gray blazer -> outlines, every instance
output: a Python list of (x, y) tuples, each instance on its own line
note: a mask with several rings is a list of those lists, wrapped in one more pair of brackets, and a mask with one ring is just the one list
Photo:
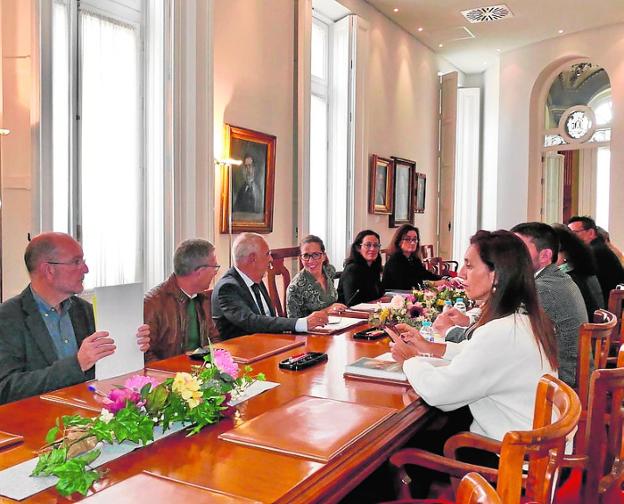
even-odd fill
[[(587, 314), (583, 298), (580, 291), (572, 279), (555, 265), (551, 264), (542, 270), (535, 278), (536, 290), (540, 301), (544, 310), (554, 324), (557, 341), (559, 366), (559, 377), (570, 386), (575, 386), (578, 349), (578, 334), (581, 323), (587, 322)], [(459, 342), (466, 338), (466, 328), (455, 327), (449, 331), (446, 337), (446, 341)]]
[[(2, 404), (82, 382), (94, 378), (94, 367), (85, 373), (81, 369), (76, 356), (59, 359), (46, 326), (40, 314), (30, 288), (28, 286), (23, 292), (0, 305), (0, 404)], [(95, 326), (92, 306), (87, 302), (73, 295), (69, 314), (79, 348), (84, 339), (95, 331)]]
[(276, 317), (273, 306), (266, 288), (263, 283), (260, 283), (260, 290), (271, 312), (270, 316), (260, 314), (256, 303), (244, 281), (237, 271), (232, 266), (217, 283), (213, 291), (211, 300), (212, 312), (212, 317), (223, 340), (254, 333), (279, 333), (287, 331), (294, 331), (297, 320), (296, 318), (288, 318)]
[(551, 264), (545, 268), (537, 275), (535, 280), (537, 293), (544, 310), (553, 322), (555, 328), (558, 346), (559, 378), (571, 386), (575, 386), (578, 349), (578, 336), (580, 325), (588, 320), (585, 305), (581, 292), (570, 276), (563, 272), (555, 265)]

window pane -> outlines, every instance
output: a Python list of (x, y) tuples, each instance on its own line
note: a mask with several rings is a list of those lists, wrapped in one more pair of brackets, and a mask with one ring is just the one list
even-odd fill
[(140, 42), (139, 29), (84, 11), (80, 13), (81, 41), (80, 75), (81, 81), (81, 154), (80, 190), (83, 248), (92, 272), (86, 277), (87, 287), (121, 284), (140, 281), (142, 271), (140, 253), (142, 241), (141, 213), (142, 207), (141, 172), (141, 135), (139, 52)]
[(321, 237), (327, 237), (327, 101), (312, 94), (311, 99), (310, 138), (310, 195), (309, 224), (311, 233)]
[(52, 77), (53, 81), (52, 90), (53, 97), (52, 108), (52, 119), (53, 173), (52, 177), (53, 191), (53, 230), (63, 232), (69, 232), (70, 176), (70, 158), (69, 93), (69, 25), (68, 20), (69, 14), (67, 2), (60, 0), (55, 0), (53, 7), (53, 16)]
[(596, 194), (596, 213), (595, 218), (596, 224), (608, 230), (609, 226), (609, 203), (610, 181), (610, 147), (602, 147), (598, 149), (597, 156), (596, 187), (599, 188), (599, 194)]
[(311, 72), (313, 76), (323, 80), (327, 78), (326, 72), (327, 50), (327, 27), (318, 24), (315, 20), (312, 25), (311, 44)]

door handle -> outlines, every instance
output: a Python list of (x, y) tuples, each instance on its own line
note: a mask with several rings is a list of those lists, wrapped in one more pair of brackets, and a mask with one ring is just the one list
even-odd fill
[(448, 230), (450, 233), (451, 229), (451, 223), (449, 220), (448, 226)]

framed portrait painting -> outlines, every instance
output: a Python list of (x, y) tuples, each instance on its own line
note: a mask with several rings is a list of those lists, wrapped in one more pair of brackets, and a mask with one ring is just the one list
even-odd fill
[(394, 199), (393, 210), (390, 215), (389, 220), (389, 226), (394, 227), (412, 222), (413, 214), (413, 188), (416, 163), (413, 161), (397, 157), (393, 157), (394, 167)]
[(237, 166), (230, 166), (229, 177), (222, 177), (221, 198), (221, 222), (220, 229), (221, 233), (228, 233), (230, 226), (230, 217), (229, 212), (231, 208), (231, 233), (249, 232), (268, 233), (272, 231), (274, 203), (274, 192), (276, 137), (271, 135), (239, 127), (226, 124), (226, 150), (229, 158), (238, 160), (242, 163)]
[(373, 214), (389, 215), (392, 211), (393, 205), (393, 182), (394, 178), (393, 161), (373, 154), (371, 155), (369, 185), (369, 212)]
[(414, 186), (414, 213), (424, 213), (425, 209), (426, 183), (426, 174), (420, 173), (416, 173), (416, 178)]

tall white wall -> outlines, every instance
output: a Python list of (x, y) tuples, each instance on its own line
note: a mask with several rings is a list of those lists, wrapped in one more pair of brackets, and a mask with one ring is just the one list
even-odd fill
[(481, 190), (481, 218), (480, 227), (489, 230), (494, 230), (499, 227), (497, 213), (498, 162), (499, 94), (499, 74), (500, 70), (498, 61), (487, 69), (483, 75), (483, 116), (482, 167)]
[(499, 227), (509, 227), (528, 218), (535, 218), (538, 198), (534, 197), (540, 190), (534, 184), (529, 189), (529, 155), (530, 103), (532, 90), (542, 71), (552, 63), (563, 58), (583, 57), (605, 68), (611, 80), (614, 117), (611, 142), (610, 229), (612, 238), (616, 243), (624, 244), (624, 200), (620, 195), (624, 182), (624, 23), (568, 35), (531, 45), (502, 55), (500, 62), (500, 85), (498, 158), (496, 207)]

